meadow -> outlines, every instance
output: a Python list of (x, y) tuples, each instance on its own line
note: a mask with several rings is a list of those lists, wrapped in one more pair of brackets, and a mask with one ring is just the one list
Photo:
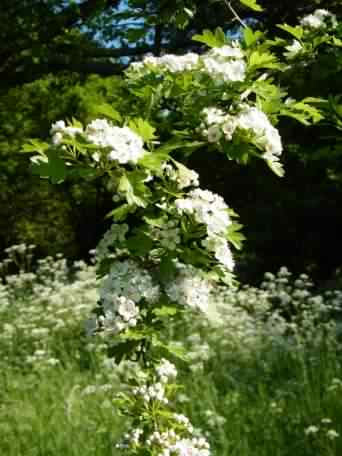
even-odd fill
[[(184, 388), (177, 396), (178, 406), (207, 437), (215, 456), (329, 456), (342, 454), (342, 370), (341, 366), (342, 334), (341, 327), (342, 291), (336, 290), (319, 291), (305, 274), (295, 278), (285, 267), (276, 274), (267, 273), (259, 287), (243, 286), (236, 289), (218, 289), (216, 304), (207, 315), (189, 314), (183, 322), (169, 328), (169, 335), (186, 353), (190, 363), (178, 366)], [(7, 257), (0, 265), (0, 435), (0, 454), (8, 456), (107, 456), (119, 454), (115, 444), (124, 430), (126, 424), (116, 409), (114, 398), (116, 393), (124, 389), (131, 378), (139, 374), (133, 362), (125, 361), (118, 366), (107, 356), (107, 340), (87, 334), (87, 320), (98, 299), (95, 266), (81, 261), (69, 264), (62, 255), (35, 260), (34, 246), (17, 245), (7, 249)]]

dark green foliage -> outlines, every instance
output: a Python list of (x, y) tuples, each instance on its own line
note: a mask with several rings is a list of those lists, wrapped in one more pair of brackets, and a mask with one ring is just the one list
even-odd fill
[[(108, 75), (119, 69), (120, 57), (127, 55), (136, 58), (151, 49), (157, 55), (163, 47), (178, 52), (191, 48), (199, 49), (203, 44), (189, 40), (193, 34), (220, 26), (225, 31), (237, 31), (239, 26), (223, 0), (204, 2), (196, 0), (163, 1), (129, 0), (127, 10), (117, 9), (118, 1), (82, 1), (80, 9), (75, 2), (27, 0), (23, 1), (3, 0), (0, 15), (2, 19), (0, 54), (2, 63), (0, 67), (1, 88), (0, 93), (0, 250), (12, 243), (23, 241), (37, 243), (44, 254), (64, 251), (68, 256), (85, 255), (94, 246), (108, 223), (104, 216), (111, 208), (103, 181), (90, 178), (80, 185), (76, 180), (53, 187), (47, 182), (37, 184), (38, 178), (31, 175), (26, 154), (19, 153), (23, 143), (33, 137), (47, 138), (51, 123), (59, 119), (76, 117), (82, 121), (87, 121), (95, 116), (110, 116), (106, 102), (121, 112), (134, 113), (135, 106), (130, 106), (125, 99), (125, 88), (117, 77), (86, 76), (90, 73)], [(285, 264), (298, 271), (310, 267), (313, 273), (328, 277), (341, 263), (342, 250), (340, 246), (342, 189), (341, 93), (342, 47), (329, 48), (325, 43), (317, 45), (316, 57), (294, 65), (292, 71), (284, 72), (279, 83), (295, 98), (309, 96), (329, 98), (329, 103), (320, 106), (326, 114), (324, 122), (308, 128), (286, 117), (279, 126), (285, 147), (283, 158), (286, 176), (279, 180), (257, 163), (248, 168), (239, 168), (224, 158), (207, 151), (198, 152), (190, 159), (201, 172), (201, 184), (221, 194), (240, 215), (247, 241), (246, 247), (241, 255), (239, 267), (244, 276), (258, 277), (261, 271)], [(271, 35), (288, 36), (286, 31), (276, 25), (283, 22), (295, 26), (297, 18), (320, 7), (328, 9), (341, 16), (341, 4), (339, 0), (309, 1), (284, 1), (260, 0), (263, 11), (250, 11), (236, 0), (231, 3), (244, 21), (252, 15), (258, 22), (258, 28), (271, 30)], [(249, 40), (258, 39), (249, 31)], [(338, 29), (336, 36), (341, 39), (342, 31)], [(24, 81), (34, 81), (29, 84), (19, 85)], [(159, 159), (150, 166), (159, 166)], [(160, 150), (160, 160), (165, 151)], [(122, 213), (127, 208), (117, 208)], [(181, 84), (193, 83), (185, 80)]]
[(51, 123), (62, 118), (70, 118), (76, 115), (83, 120), (91, 117), (101, 99), (110, 100), (117, 84), (116, 79), (102, 79), (94, 76), (83, 84), (75, 74), (62, 77), (50, 76), (11, 90), (0, 98), (0, 249), (17, 242), (31, 242), (37, 244), (44, 254), (62, 251), (71, 256), (86, 255), (88, 250), (94, 247), (95, 240), (105, 228), (96, 225), (95, 220), (105, 216), (107, 210), (105, 189), (101, 182), (83, 182), (81, 186), (77, 181), (55, 187), (48, 182), (39, 182), (39, 177), (32, 175), (27, 155), (21, 152), (23, 143), (32, 137), (46, 138), (49, 134)]

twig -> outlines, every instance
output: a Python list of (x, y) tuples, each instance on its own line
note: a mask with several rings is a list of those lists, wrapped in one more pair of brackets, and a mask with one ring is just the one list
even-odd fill
[(247, 26), (238, 14), (231, 4), (231, 2), (227, 0), (224, 0), (225, 3), (228, 8), (233, 14), (237, 21), (245, 28), (247, 28)]

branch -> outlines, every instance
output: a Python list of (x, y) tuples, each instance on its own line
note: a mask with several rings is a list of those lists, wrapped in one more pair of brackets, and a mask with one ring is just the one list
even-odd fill
[(101, 62), (97, 60), (77, 61), (57, 56), (58, 57), (51, 58), (48, 62), (40, 64), (33, 64), (25, 65), (21, 70), (14, 73), (11, 71), (5, 71), (0, 73), (0, 80), (2, 89), (16, 86), (31, 82), (48, 74), (55, 74), (61, 72), (77, 73), (82, 76), (93, 74), (105, 77), (122, 74), (128, 65), (108, 62)]
[(224, 0), (225, 3), (228, 8), (232, 13), (236, 20), (245, 28), (247, 28), (247, 26), (238, 14), (231, 4), (231, 2), (227, 0)]

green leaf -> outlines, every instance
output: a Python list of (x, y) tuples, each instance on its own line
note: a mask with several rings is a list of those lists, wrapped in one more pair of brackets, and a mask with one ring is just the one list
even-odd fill
[(165, 317), (172, 316), (176, 315), (179, 311), (179, 310), (177, 307), (173, 306), (165, 306), (165, 305), (159, 308), (155, 308), (153, 311), (153, 314), (158, 317)]
[(137, 234), (130, 237), (126, 239), (126, 244), (131, 254), (135, 256), (143, 256), (150, 252), (153, 246), (153, 242), (152, 239), (142, 232), (138, 232)]
[(125, 341), (109, 347), (107, 353), (109, 358), (114, 358), (117, 364), (119, 364), (123, 359), (127, 358), (131, 357), (130, 356), (135, 350), (140, 343), (140, 341), (134, 340), (129, 340)]
[(192, 37), (192, 40), (206, 44), (207, 46), (212, 48), (217, 47), (222, 47), (226, 42), (227, 41), (225, 35), (223, 31), (219, 26), (215, 31), (215, 33), (214, 33), (210, 30), (205, 29), (201, 35), (197, 34)]
[(242, 4), (255, 11), (259, 12), (263, 11), (263, 8), (255, 1), (257, 0), (239, 0)]
[(278, 24), (277, 27), (287, 32), (293, 36), (298, 40), (302, 40), (301, 39), (303, 36), (304, 31), (302, 27), (298, 26), (293, 27), (287, 24)]
[(247, 47), (248, 47), (256, 43), (259, 39), (263, 37), (264, 35), (263, 33), (259, 31), (255, 31), (255, 32), (249, 27), (247, 27), (243, 29), (244, 40)]
[(166, 282), (170, 281), (175, 274), (175, 273), (177, 269), (173, 260), (173, 256), (167, 255), (162, 257), (159, 267), (159, 275), (162, 282)]
[(284, 66), (280, 64), (276, 56), (269, 52), (262, 52), (258, 50), (252, 52), (249, 58), (249, 66), (254, 68), (253, 69), (261, 68), (280, 69)]
[(338, 47), (342, 47), (342, 40), (334, 36), (333, 37), (333, 44)]
[(33, 174), (37, 174), (43, 178), (49, 178), (53, 184), (60, 183), (66, 178), (67, 172), (67, 168), (62, 158), (60, 158), (55, 150), (51, 149), (46, 153), (47, 161), (41, 161), (32, 163), (31, 167)]
[(134, 206), (133, 206), (129, 204), (124, 204), (120, 206), (109, 212), (106, 216), (106, 218), (110, 218), (112, 217), (117, 221), (122, 221), (126, 219), (126, 218), (129, 213), (134, 211)]
[(162, 216), (158, 215), (160, 216), (144, 216), (143, 218), (146, 223), (151, 226), (156, 227), (162, 228), (165, 224), (165, 218), (162, 214)]
[(277, 161), (265, 160), (267, 164), (274, 173), (279, 177), (283, 177), (285, 173), (281, 162), (279, 161)]
[(190, 360), (188, 358), (187, 350), (183, 347), (178, 344), (174, 343), (170, 343), (164, 346), (167, 351), (172, 355), (186, 362), (186, 361)]
[(114, 109), (110, 104), (104, 103), (97, 105), (96, 104), (92, 110), (92, 113), (96, 115), (96, 114), (100, 114), (106, 117), (115, 122), (121, 122), (122, 118), (119, 112)]
[(175, 140), (171, 140), (158, 148), (157, 151), (168, 154), (169, 153), (174, 150), (181, 149), (194, 149), (194, 150), (207, 144), (203, 141), (188, 141), (184, 140), (174, 139)]
[(150, 140), (156, 139), (155, 133), (156, 129), (147, 121), (141, 118), (137, 118), (129, 121), (128, 125), (130, 129), (131, 129), (147, 142), (152, 141)]
[(126, 31), (126, 36), (128, 41), (132, 43), (136, 43), (137, 41), (141, 39), (145, 36), (147, 32), (145, 29), (146, 28), (131, 28)]
[(188, 361), (187, 352), (185, 348), (176, 343), (173, 343), (165, 344), (154, 335), (152, 338), (152, 345), (155, 347), (163, 349), (169, 354), (170, 354), (182, 360), (183, 361)]
[(145, 153), (143, 157), (139, 160), (138, 164), (152, 171), (156, 172), (161, 171), (161, 164), (168, 158), (168, 154), (166, 152), (162, 152), (158, 153), (155, 152), (151, 153)]
[(233, 222), (229, 227), (228, 229), (227, 236), (228, 241), (233, 244), (234, 247), (239, 250), (242, 248), (242, 243), (246, 238), (240, 231), (243, 226), (244, 225), (238, 224), (240, 223)]
[(38, 139), (30, 139), (27, 144), (26, 142), (22, 147), (21, 152), (26, 153), (33, 153), (35, 152), (40, 154), (45, 157), (45, 152), (50, 146), (49, 144), (45, 142)]
[(131, 172), (127, 172), (123, 174), (119, 181), (118, 192), (124, 194), (129, 205), (135, 205), (141, 207), (146, 207), (148, 203), (147, 198), (150, 194), (150, 190), (146, 187), (143, 181), (146, 177), (146, 174), (138, 171), (133, 171)]

